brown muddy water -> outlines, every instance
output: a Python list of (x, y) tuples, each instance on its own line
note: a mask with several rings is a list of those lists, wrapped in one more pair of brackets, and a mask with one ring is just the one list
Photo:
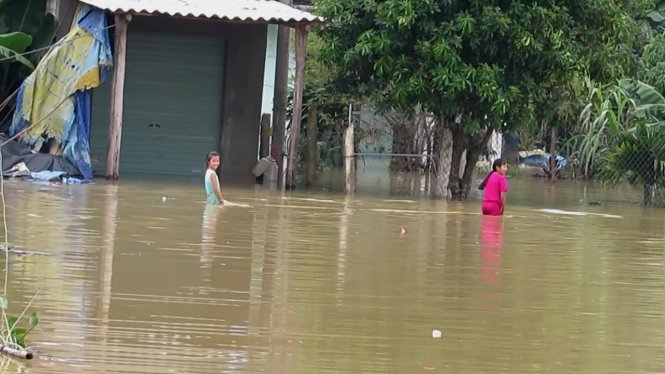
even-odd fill
[[(481, 217), (478, 198), (459, 203), (394, 196), (297, 191), (286, 194), (263, 187), (225, 188), (226, 198), (251, 207), (204, 207), (201, 180), (179, 182), (124, 180), (115, 185), (62, 186), (5, 180), (9, 242), (26, 250), (44, 252), (48, 255), (10, 256), (9, 310), (16, 314), (36, 295), (30, 311), (37, 311), (42, 322), (27, 338), (39, 355), (32, 362), (0, 358), (0, 372), (11, 373), (664, 373), (665, 361), (665, 210), (624, 203), (640, 192), (564, 182), (554, 185), (530, 178), (512, 180), (506, 217), (496, 219)], [(433, 330), (441, 331), (441, 338), (433, 338)]]

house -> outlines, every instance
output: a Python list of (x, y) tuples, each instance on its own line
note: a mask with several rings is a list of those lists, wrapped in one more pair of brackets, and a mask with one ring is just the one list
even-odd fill
[[(111, 24), (116, 24), (110, 33), (115, 45), (113, 78), (93, 91), (90, 142), (93, 171), (115, 180), (121, 173), (162, 174), (198, 176), (205, 170), (205, 154), (211, 150), (220, 150), (222, 157), (222, 169), (226, 179), (254, 180), (250, 172), (257, 160), (260, 132), (259, 126), (263, 112), (272, 113), (275, 79), (277, 25), (296, 27), (296, 33), (306, 34), (307, 25), (321, 20), (316, 16), (273, 0), (231, 0), (217, 1), (195, 0), (84, 0), (80, 2), (108, 11)], [(50, 0), (50, 9), (64, 22), (75, 2), (71, 0)], [(296, 78), (302, 90), (302, 76)], [(302, 112), (294, 109), (294, 117)]]

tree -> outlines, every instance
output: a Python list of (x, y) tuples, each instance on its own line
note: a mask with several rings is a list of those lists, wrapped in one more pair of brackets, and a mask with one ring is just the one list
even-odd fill
[[(335, 69), (321, 64), (319, 55), (326, 47), (316, 32), (308, 33), (307, 63), (305, 67), (305, 85), (303, 95), (303, 100), (305, 113), (302, 118), (301, 131), (305, 136), (299, 141), (298, 164), (304, 166), (306, 186), (312, 186), (316, 181), (319, 171), (332, 167), (342, 161), (342, 136), (344, 129), (348, 124), (348, 105), (357, 103), (356, 99), (336, 90), (331, 81), (335, 75)], [(291, 118), (292, 108), (289, 108), (287, 116)], [(292, 96), (288, 100), (292, 104)]]
[(665, 0), (656, 0), (653, 5), (647, 11), (642, 17), (638, 17), (637, 19), (640, 26), (647, 36), (651, 36), (661, 34), (665, 31)]
[(611, 183), (615, 183), (626, 180), (632, 183), (640, 183), (643, 187), (643, 205), (655, 205), (659, 203), (656, 197), (658, 188), (665, 188), (665, 126), (662, 122), (649, 125), (642, 123), (631, 129), (620, 133), (616, 141), (616, 146), (609, 151), (601, 174), (601, 178)]
[(596, 87), (591, 90), (588, 103), (581, 115), (582, 133), (572, 137), (567, 146), (571, 151), (571, 157), (579, 161), (580, 173), (587, 177), (596, 177), (600, 180), (614, 184), (623, 181), (642, 184), (644, 188), (643, 203), (648, 206), (656, 203), (655, 197), (657, 188), (665, 186), (665, 98), (653, 87), (642, 82), (626, 79), (605, 88)]
[(652, 86), (660, 92), (665, 92), (665, 34), (660, 34), (651, 39), (644, 49), (641, 58), (642, 65), (638, 76), (641, 81)]
[[(316, 3), (317, 11), (329, 21), (319, 32), (327, 47), (321, 57), (328, 66), (337, 66), (335, 81), (342, 90), (370, 98), (378, 108), (410, 112), (419, 107), (435, 116), (439, 132), (453, 138), (448, 186), (454, 198), (467, 198), (475, 165), (494, 129), (509, 129), (525, 122), (545, 120), (542, 108), (548, 104), (554, 94), (560, 99), (565, 99), (566, 85), (576, 77), (588, 74), (596, 79), (605, 80), (619, 76), (628, 70), (633, 64), (632, 48), (639, 36), (639, 28), (632, 15), (645, 13), (646, 0), (627, 3), (618, 0), (594, 1), (552, 0), (548, 1), (516, 0), (457, 0), (320, 0)], [(466, 150), (466, 165), (459, 164)], [(441, 144), (450, 143), (448, 139), (441, 139)], [(460, 166), (465, 169), (460, 178)]]

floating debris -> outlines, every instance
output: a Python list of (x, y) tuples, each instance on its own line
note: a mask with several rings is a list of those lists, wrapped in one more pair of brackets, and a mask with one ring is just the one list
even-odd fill
[(12, 255), (29, 256), (33, 255), (44, 256), (50, 256), (51, 254), (45, 252), (31, 251), (23, 248), (17, 247), (9, 242), (5, 244), (0, 244), (0, 252), (4, 253), (6, 252)]

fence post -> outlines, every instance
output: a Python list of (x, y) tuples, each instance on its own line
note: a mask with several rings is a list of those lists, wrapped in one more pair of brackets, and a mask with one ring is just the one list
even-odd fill
[(352, 104), (350, 104), (348, 114), (348, 125), (344, 132), (343, 138), (344, 142), (345, 179), (345, 191), (348, 193), (355, 191), (355, 167), (354, 126), (352, 119)]

